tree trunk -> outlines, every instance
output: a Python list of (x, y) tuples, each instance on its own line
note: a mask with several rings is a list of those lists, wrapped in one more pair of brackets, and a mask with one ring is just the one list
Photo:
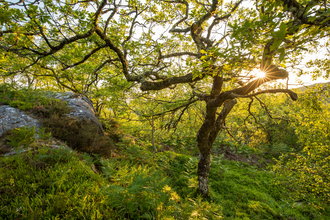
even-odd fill
[(211, 150), (214, 142), (219, 132), (220, 132), (224, 125), (225, 120), (227, 116), (237, 102), (234, 98), (231, 100), (227, 100), (224, 104), (224, 106), (221, 112), (215, 120), (216, 110), (218, 108), (210, 107), (207, 104), (206, 111), (207, 113), (203, 124), (200, 129), (198, 133), (197, 138), (198, 147), (200, 152), (199, 156), (198, 171), (199, 190), (205, 198), (209, 198), (209, 187), (208, 187), (210, 167), (211, 163)]
[(154, 129), (155, 131), (154, 124), (154, 115), (152, 115), (152, 124), (151, 122), (152, 130), (152, 144), (154, 152), (154, 154), (157, 153), (157, 148), (155, 147), (154, 140)]
[(209, 192), (208, 184), (209, 180), (209, 175), (211, 159), (210, 154), (209, 152), (207, 155), (202, 155), (200, 152), (199, 158), (198, 169), (198, 173), (199, 189), (202, 194), (204, 197), (208, 196)]

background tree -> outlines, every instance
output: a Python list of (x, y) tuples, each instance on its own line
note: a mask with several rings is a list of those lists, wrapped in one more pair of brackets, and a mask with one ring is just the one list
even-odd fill
[[(151, 94), (161, 90), (167, 91), (171, 89), (176, 90), (166, 97), (176, 104), (171, 112), (177, 112), (176, 123), (192, 104), (200, 101), (205, 102), (205, 118), (197, 134), (197, 139), (200, 156), (198, 167), (199, 189), (203, 195), (208, 196), (208, 179), (210, 167), (210, 153), (215, 139), (223, 127), (227, 116), (240, 98), (249, 98), (266, 93), (288, 93), (293, 101), (297, 99), (297, 94), (287, 89), (267, 89), (256, 91), (269, 81), (288, 78), (288, 74), (304, 57), (305, 52), (319, 48), (323, 41), (329, 39), (329, 1), (282, 0), (260, 1), (224, 1), (214, 0), (196, 1), (192, 0), (154, 1), (106, 1), (38, 1), (1, 2), (0, 11), (2, 15), (0, 20), (1, 30), (1, 57), (13, 56), (20, 60), (19, 64), (2, 66), (1, 72), (4, 77), (18, 76), (19, 79), (31, 74), (35, 77), (45, 76), (52, 77), (59, 87), (82, 93), (99, 86), (96, 81), (102, 73), (108, 74), (113, 71), (120, 73), (127, 81), (139, 86), (140, 91), (147, 91)], [(267, 73), (264, 78), (257, 78), (252, 74), (257, 68)], [(109, 79), (104, 77), (102, 83)], [(327, 62), (319, 61), (320, 65)]]
[(330, 145), (329, 130), (330, 126), (329, 115), (330, 111), (329, 110), (329, 86), (317, 86), (308, 89), (302, 96), (299, 104), (291, 108), (294, 117), (292, 119), (295, 130), (301, 150), (287, 154), (281, 156), (274, 167), (274, 171), (283, 176), (287, 175), (286, 181), (282, 178), (280, 182), (287, 182), (287, 178), (291, 179), (290, 184), (293, 187), (297, 189), (300, 199), (305, 199), (308, 193), (312, 194), (315, 197), (328, 202), (330, 198), (329, 189), (330, 182), (329, 178), (330, 168), (329, 170), (330, 155)]

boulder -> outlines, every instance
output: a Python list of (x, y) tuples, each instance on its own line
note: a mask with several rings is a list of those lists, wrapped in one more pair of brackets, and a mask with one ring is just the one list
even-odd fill
[[(70, 117), (80, 119), (85, 119), (90, 120), (96, 124), (99, 128), (100, 133), (104, 134), (103, 131), (102, 125), (99, 121), (95, 115), (95, 110), (91, 102), (87, 98), (77, 94), (70, 92), (65, 93), (55, 93), (51, 95), (53, 98), (60, 99), (67, 102), (67, 105), (72, 108), (71, 112), (67, 115)], [(19, 109), (12, 107), (8, 105), (2, 105), (0, 108), (0, 137), (7, 131), (16, 128), (24, 126), (30, 126), (28, 127), (36, 126), (37, 129), (42, 127), (42, 125), (38, 119), (38, 118)]]
[(70, 92), (66, 92), (64, 93), (56, 93), (53, 97), (67, 102), (67, 106), (72, 108), (71, 112), (67, 115), (70, 117), (80, 119), (85, 119), (90, 120), (96, 124), (99, 128), (100, 133), (104, 134), (103, 130), (102, 125), (96, 116), (96, 112), (93, 106), (93, 105), (89, 99), (81, 95)]
[(35, 126), (36, 128), (40, 128), (42, 126), (38, 119), (35, 118), (31, 115), (29, 115), (22, 110), (12, 107), (8, 105), (3, 105), (1, 106), (0, 107), (0, 137), (7, 131), (16, 128), (24, 126), (26, 126), (30, 127)]

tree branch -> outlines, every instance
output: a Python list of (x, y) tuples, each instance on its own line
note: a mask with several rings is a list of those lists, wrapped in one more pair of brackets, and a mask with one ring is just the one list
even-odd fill
[(184, 76), (174, 77), (172, 77), (168, 78), (162, 81), (156, 82), (152, 82), (144, 80), (141, 81), (141, 85), (140, 89), (143, 91), (152, 90), (159, 90), (170, 87), (170, 86), (178, 84), (185, 83), (193, 82), (201, 80), (203, 77), (194, 77), (192, 73), (190, 73)]
[(232, 14), (238, 7), (243, 1), (243, 0), (238, 1), (240, 2), (235, 3), (234, 7), (232, 9), (229, 13), (225, 15), (220, 17), (216, 17), (212, 22), (208, 29), (207, 38), (209, 39), (211, 35), (211, 32), (214, 26), (218, 24), (222, 20), (224, 20), (230, 17)]
[(116, 53), (122, 65), (123, 72), (125, 77), (127, 80), (128, 81), (136, 81), (140, 82), (141, 80), (141, 76), (133, 76), (129, 74), (128, 68), (128, 64), (123, 52), (110, 40), (98, 26), (96, 26), (95, 30), (96, 32), (99, 36), (107, 45), (112, 50)]
[(75, 93), (78, 93), (78, 90), (75, 88), (69, 86), (61, 82), (60, 78), (58, 77), (56, 73), (53, 69), (46, 66), (40, 65), (40, 67), (42, 67), (44, 69), (48, 70), (52, 72), (52, 76), (55, 78), (57, 83), (63, 87), (64, 87)]
[(189, 5), (187, 1), (183, 0), (169, 1), (163, 0), (164, 2), (173, 3), (185, 4), (186, 6), (185, 16), (173, 25), (171, 29), (170, 28), (169, 32), (186, 33), (190, 31), (190, 27), (184, 29), (180, 29), (176, 28), (178, 25), (187, 19), (188, 19), (189, 9)]
[[(39, 35), (41, 33), (39, 32), (30, 32), (32, 33), (28, 32), (22, 32), (24, 33), (20, 33), (27, 36)], [(13, 33), (17, 33), (15, 31), (11, 30), (2, 30), (4, 31), (0, 31), (0, 36), (3, 36), (3, 34)]]
[[(314, 19), (310, 20), (311, 17), (306, 16), (307, 8), (310, 8), (316, 6), (320, 1), (311, 0), (304, 6), (297, 1), (295, 0), (277, 0), (283, 2), (283, 6), (286, 7), (288, 12), (291, 12), (294, 17), (296, 21), (300, 21), (303, 24), (314, 25), (324, 27), (330, 27), (330, 21), (329, 17), (327, 13), (322, 14), (318, 16)], [(325, 3), (325, 7), (326, 9), (326, 5)]]
[(101, 70), (105, 65), (112, 62), (113, 61), (115, 60), (109, 59), (108, 59), (95, 69), (92, 73), (92, 75), (95, 75), (95, 77), (90, 83), (85, 86), (85, 91), (88, 91), (90, 86), (95, 82), (98, 80), (98, 76), (97, 72)]
[(264, 90), (248, 95), (244, 95), (234, 94), (236, 93), (231, 94), (231, 97), (236, 98), (248, 98), (256, 96), (261, 94), (272, 93), (285, 93), (289, 94), (290, 98), (294, 101), (296, 101), (298, 99), (298, 95), (294, 92), (292, 90), (286, 89), (270, 89), (268, 90)]
[(172, 57), (189, 56), (198, 57), (198, 54), (190, 52), (175, 52), (177, 53), (173, 53), (164, 55), (160, 54), (159, 57), (159, 59), (171, 58)]
[(269, 118), (274, 119), (283, 120), (287, 122), (288, 124), (290, 120), (282, 118), (274, 117), (272, 115), (267, 106), (263, 101), (262, 103), (262, 100), (256, 96), (255, 97), (258, 101), (260, 105), (265, 111), (269, 117)]
[(98, 51), (103, 48), (107, 47), (107, 44), (103, 44), (97, 48), (93, 49), (89, 54), (85, 55), (85, 57), (81, 60), (80, 61), (68, 66), (67, 64), (66, 67), (61, 69), (62, 70), (66, 70), (68, 69), (76, 66), (83, 63), (90, 57)]

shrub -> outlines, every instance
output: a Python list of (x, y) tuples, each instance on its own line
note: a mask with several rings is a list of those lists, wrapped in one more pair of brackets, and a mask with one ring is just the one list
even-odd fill
[(104, 130), (110, 138), (116, 142), (119, 142), (121, 139), (123, 135), (123, 132), (119, 124), (115, 119), (111, 118), (101, 118), (103, 119), (99, 119), (102, 124), (102, 126)]
[(66, 142), (68, 146), (72, 148), (81, 152), (85, 152), (91, 154), (98, 154), (107, 157), (111, 155), (111, 149), (114, 145), (112, 139), (108, 137), (101, 134), (97, 125), (89, 120), (84, 119), (80, 120), (68, 117), (59, 117), (56, 113), (48, 118), (43, 119), (42, 122), (47, 132), (51, 132), (52, 136)]
[(330, 96), (329, 89), (325, 90), (321, 87), (314, 87), (307, 90), (300, 96), (300, 100), (293, 110), (295, 131), (298, 138), (298, 142), (302, 147), (302, 151), (282, 155), (272, 169), (279, 174), (279, 183), (288, 184), (298, 192), (295, 196), (297, 200), (307, 200), (307, 195), (313, 195), (315, 199), (326, 201), (329, 205), (330, 197), (330, 155), (330, 140), (329, 136), (330, 120), (330, 105), (324, 100), (328, 100)]
[(67, 106), (66, 102), (62, 101), (64, 100), (50, 99), (47, 105), (36, 105), (32, 107), (31, 112), (35, 115), (44, 118), (49, 118), (53, 115), (55, 114), (61, 117), (65, 115), (70, 113), (71, 109), (71, 108)]

